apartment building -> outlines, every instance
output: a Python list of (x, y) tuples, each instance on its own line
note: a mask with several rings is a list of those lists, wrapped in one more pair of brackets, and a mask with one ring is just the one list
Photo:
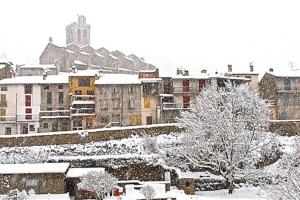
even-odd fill
[(95, 81), (96, 91), (96, 113), (97, 125), (100, 127), (121, 126), (142, 125), (141, 96), (142, 84), (140, 80), (137, 75), (121, 74), (103, 74), (99, 79)]
[(259, 84), (259, 89), (261, 97), (267, 102), (272, 110), (272, 114), (273, 120), (286, 121), (284, 120), (296, 121), (300, 119), (300, 72), (298, 71), (289, 70), (281, 71), (277, 71), (272, 68), (270, 68), (268, 72), (265, 73), (261, 80)]

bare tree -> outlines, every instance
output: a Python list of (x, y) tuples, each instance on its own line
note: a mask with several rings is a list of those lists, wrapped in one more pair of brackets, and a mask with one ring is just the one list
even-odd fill
[(106, 172), (103, 172), (91, 171), (84, 176), (81, 181), (78, 185), (79, 188), (94, 192), (95, 195), (97, 200), (101, 200), (104, 199), (105, 195), (106, 194), (112, 191), (116, 183), (116, 178)]
[(155, 191), (150, 185), (146, 185), (148, 186), (143, 187), (140, 192), (143, 194), (146, 199), (146, 200), (150, 200), (154, 198), (155, 196)]
[(229, 190), (229, 194), (233, 192), (235, 177), (244, 178), (257, 171), (255, 164), (259, 158), (259, 152), (268, 144), (265, 139), (266, 136), (258, 131), (265, 128), (268, 123), (269, 117), (269, 111), (264, 101), (246, 85), (237, 85), (227, 84), (224, 88), (215, 89), (210, 86), (205, 88), (200, 94), (194, 105), (192, 105), (189, 111), (182, 112), (178, 121), (185, 131), (181, 136), (177, 144), (165, 147), (167, 157), (177, 166), (183, 168), (195, 168), (212, 171), (221, 174), (224, 178), (224, 183)]
[(17, 190), (19, 189), (13, 189), (15, 190), (10, 190), (7, 196), (2, 199), (5, 200), (26, 200), (28, 197), (28, 195), (26, 191), (25, 190), (21, 191)]

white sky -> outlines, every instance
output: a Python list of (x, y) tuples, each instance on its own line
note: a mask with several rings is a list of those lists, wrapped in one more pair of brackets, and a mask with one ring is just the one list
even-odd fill
[(255, 69), (262, 73), (270, 67), (288, 69), (288, 61), (293, 61), (300, 65), (300, 2), (296, 0), (180, 0), (90, 0), (83, 1), (73, 0), (10, 0), (0, 2), (0, 55), (3, 51), (14, 63), (38, 63), (38, 58), (48, 42), (49, 35), (53, 37), (54, 43), (60, 46), (65, 46), (65, 26), (77, 20), (77, 14), (82, 14), (87, 17), (87, 21), (91, 26), (91, 46), (95, 48), (104, 47), (111, 51), (117, 49), (127, 54), (134, 53), (145, 58), (149, 62), (163, 69), (174, 69), (180, 66), (193, 70), (220, 68), (219, 71), (225, 71), (227, 64), (232, 64), (234, 70), (248, 70), (249, 62), (255, 62)]

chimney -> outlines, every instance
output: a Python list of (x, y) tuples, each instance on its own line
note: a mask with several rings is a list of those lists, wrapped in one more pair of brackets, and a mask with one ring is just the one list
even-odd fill
[(177, 68), (176, 73), (178, 75), (182, 74), (182, 70), (179, 68)]
[(76, 66), (72, 66), (72, 73), (76, 73)]
[(208, 70), (205, 69), (201, 70), (201, 73), (207, 73), (207, 71)]
[(184, 70), (184, 74), (182, 75), (187, 76), (189, 75), (189, 71), (188, 70)]
[(253, 63), (250, 63), (250, 72), (254, 72), (254, 67)]
[(269, 68), (269, 72), (274, 72), (274, 69), (273, 68)]
[(46, 80), (47, 76), (47, 72), (45, 72), (47, 71), (43, 72), (43, 80)]
[(232, 65), (228, 64), (228, 73), (231, 73), (232, 71)]
[(52, 37), (49, 37), (49, 43), (53, 43), (53, 41)]

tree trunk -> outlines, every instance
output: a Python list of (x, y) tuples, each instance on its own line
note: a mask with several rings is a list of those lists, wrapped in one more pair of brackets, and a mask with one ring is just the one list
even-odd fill
[(234, 183), (233, 176), (230, 174), (228, 174), (225, 178), (225, 186), (228, 190), (228, 193), (231, 194), (233, 193), (234, 187)]

